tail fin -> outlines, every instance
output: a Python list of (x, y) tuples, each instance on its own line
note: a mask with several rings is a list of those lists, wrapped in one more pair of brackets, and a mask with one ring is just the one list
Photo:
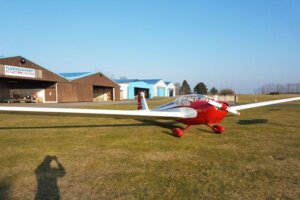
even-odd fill
[(137, 104), (137, 109), (140, 110), (149, 110), (145, 97), (144, 92), (140, 92), (138, 95)]

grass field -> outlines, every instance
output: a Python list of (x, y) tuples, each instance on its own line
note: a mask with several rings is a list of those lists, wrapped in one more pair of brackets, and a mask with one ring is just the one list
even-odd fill
[[(0, 199), (43, 199), (47, 197), (66, 199), (268, 199), (300, 199), (300, 101), (289, 103), (242, 111), (240, 116), (228, 116), (224, 121), (225, 131), (223, 135), (214, 134), (206, 126), (194, 126), (187, 132), (183, 138), (172, 137), (170, 129), (180, 124), (173, 124), (169, 121), (148, 122), (129, 119), (111, 119), (67, 117), (28, 116), (0, 114)], [(290, 97), (294, 95), (261, 96), (257, 95), (242, 95), (239, 102), (244, 103)], [(107, 105), (98, 107), (109, 109), (135, 109), (135, 104), (128, 105)], [(150, 100), (148, 106), (152, 107), (169, 100)]]

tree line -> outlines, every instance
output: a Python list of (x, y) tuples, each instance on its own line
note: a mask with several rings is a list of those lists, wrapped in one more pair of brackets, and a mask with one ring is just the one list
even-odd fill
[(254, 90), (254, 93), (259, 94), (279, 94), (279, 93), (283, 94), (287, 94), (287, 93), (291, 94), (300, 93), (300, 83), (294, 83), (280, 84), (268, 83), (270, 84), (266, 84)]
[(179, 82), (175, 83), (176, 93), (176, 94), (183, 95), (195, 93), (196, 94), (202, 94), (206, 95), (208, 94), (215, 95), (219, 94), (220, 95), (235, 95), (235, 92), (231, 89), (223, 89), (219, 91), (214, 87), (212, 87), (209, 91), (206, 85), (202, 82), (199, 82), (193, 89), (193, 93), (190, 86), (186, 80), (184, 80), (181, 85)]

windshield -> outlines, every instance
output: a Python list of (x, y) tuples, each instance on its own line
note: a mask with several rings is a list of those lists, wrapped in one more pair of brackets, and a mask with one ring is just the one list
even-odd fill
[(198, 100), (204, 100), (209, 98), (205, 95), (197, 94), (192, 94), (190, 95), (186, 95), (178, 97), (174, 102), (178, 105), (183, 106), (181, 105), (185, 106), (192, 105), (190, 104)]

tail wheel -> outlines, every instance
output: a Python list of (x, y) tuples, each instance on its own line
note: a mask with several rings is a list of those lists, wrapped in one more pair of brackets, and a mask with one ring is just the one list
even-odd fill
[(178, 128), (174, 128), (173, 130), (172, 128), (173, 135), (178, 137), (182, 137), (184, 135), (184, 131), (182, 129)]
[(224, 126), (218, 125), (213, 125), (212, 128), (214, 131), (214, 132), (219, 134), (223, 133), (225, 129)]

